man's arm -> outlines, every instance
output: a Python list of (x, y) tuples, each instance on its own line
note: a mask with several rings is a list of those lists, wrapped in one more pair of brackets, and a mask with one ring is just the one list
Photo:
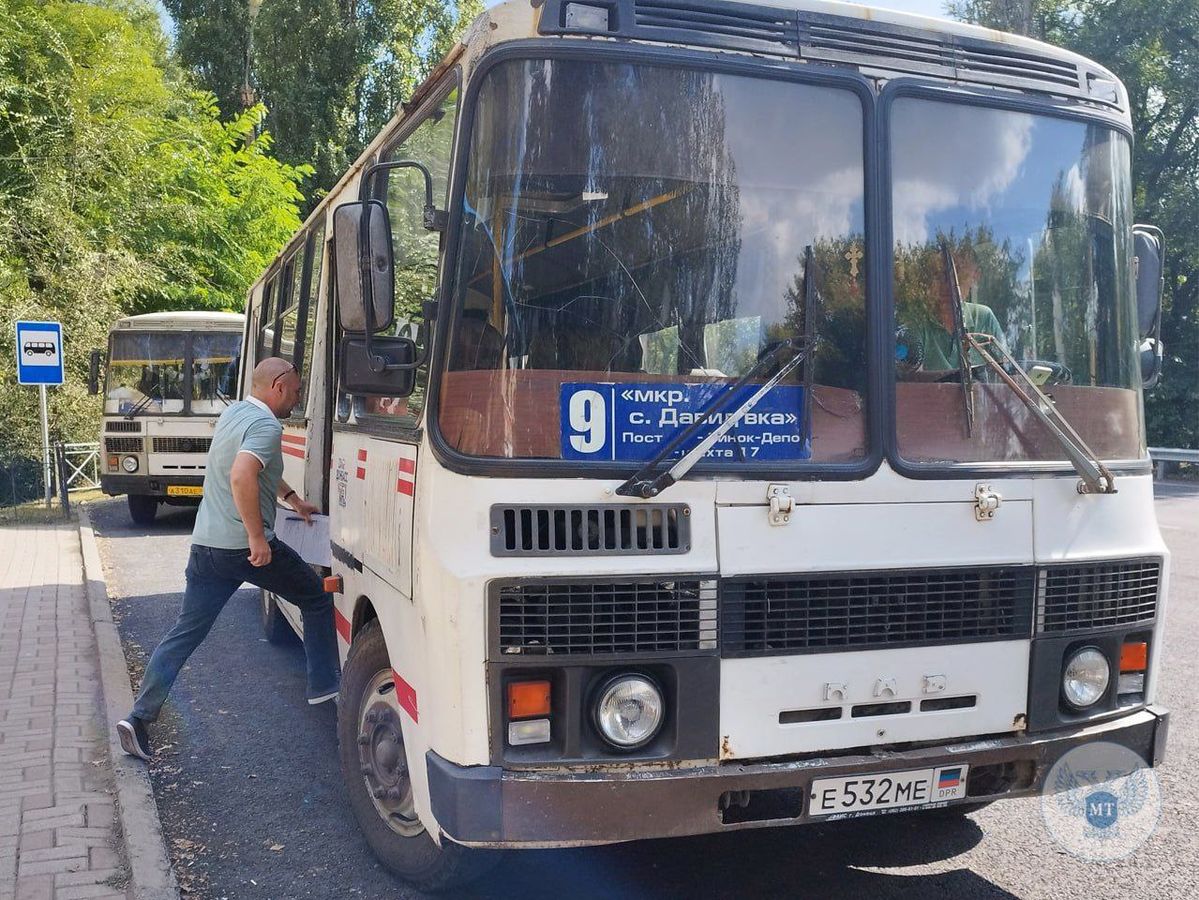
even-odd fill
[(307, 524), (311, 524), (311, 515), (317, 511), (317, 507), (303, 500), (295, 490), (288, 485), (281, 477), (277, 491), (277, 499), (288, 504), (294, 511), (300, 515)]
[(263, 466), (259, 458), (251, 451), (241, 451), (236, 456), (230, 472), (230, 485), (234, 503), (240, 515), (249, 540), (249, 560), (253, 566), (259, 567), (269, 564), (271, 560), (271, 549), (265, 537), (264, 524), (259, 504), (259, 491), (258, 476)]

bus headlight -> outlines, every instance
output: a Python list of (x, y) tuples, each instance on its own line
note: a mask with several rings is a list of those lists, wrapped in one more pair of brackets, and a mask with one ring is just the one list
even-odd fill
[(1106, 656), (1096, 647), (1086, 647), (1076, 652), (1069, 660), (1064, 671), (1062, 686), (1063, 694), (1067, 702), (1076, 709), (1081, 709), (1091, 706), (1100, 700), (1106, 692), (1110, 678), (1110, 667)]
[(121, 465), (124, 471), (128, 473), (133, 473), (137, 471), (138, 467), (138, 459), (134, 456), (125, 456), (122, 460)]
[(665, 707), (661, 692), (655, 683), (646, 676), (635, 674), (626, 674), (613, 677), (605, 683), (599, 692), (595, 707), (595, 722), (602, 736), (617, 749), (630, 750), (643, 746), (654, 738), (663, 724)]

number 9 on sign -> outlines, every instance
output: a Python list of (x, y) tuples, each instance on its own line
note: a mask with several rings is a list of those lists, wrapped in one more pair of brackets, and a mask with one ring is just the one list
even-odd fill
[(589, 454), (596, 453), (604, 447), (606, 440), (606, 407), (604, 395), (594, 390), (581, 390), (570, 396), (568, 406), (569, 426), (572, 433), (569, 438), (570, 445), (576, 452)]

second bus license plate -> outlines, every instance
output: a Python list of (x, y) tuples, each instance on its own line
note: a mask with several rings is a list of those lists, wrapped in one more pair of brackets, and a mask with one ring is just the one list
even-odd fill
[(173, 485), (167, 487), (166, 492), (168, 496), (203, 496), (203, 486), (189, 486)]
[(966, 796), (967, 765), (954, 765), (908, 771), (813, 780), (810, 794), (809, 815), (814, 817), (874, 810), (910, 807), (961, 799)]

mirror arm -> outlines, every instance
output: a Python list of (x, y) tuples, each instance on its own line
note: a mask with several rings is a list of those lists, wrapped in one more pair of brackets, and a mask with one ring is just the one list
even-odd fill
[(414, 160), (394, 160), (373, 164), (365, 169), (359, 181), (359, 201), (370, 199), (370, 186), (378, 172), (401, 168), (414, 168), (421, 172), (425, 186), (425, 201), (422, 213), (422, 224), (426, 230), (443, 232), (448, 225), (448, 212), (435, 207), (433, 197), (433, 183), (430, 171), (424, 164)]

